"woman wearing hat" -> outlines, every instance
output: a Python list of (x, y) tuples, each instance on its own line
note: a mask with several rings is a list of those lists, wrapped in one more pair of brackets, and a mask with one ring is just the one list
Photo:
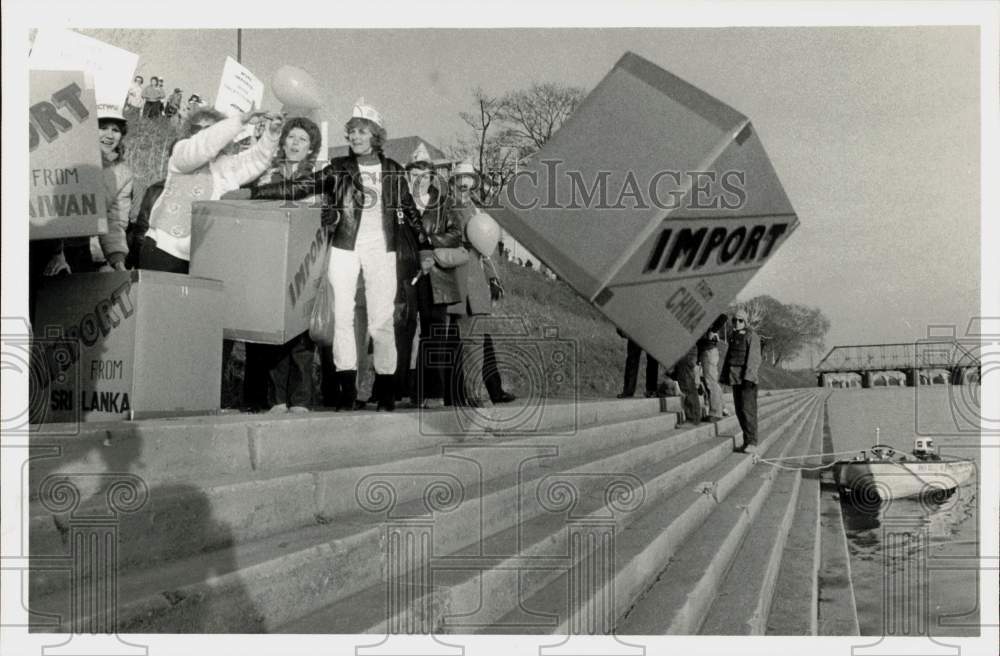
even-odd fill
[(355, 310), (353, 301), (359, 276), (364, 275), (369, 334), (374, 342), (375, 388), (379, 410), (395, 409), (395, 375), (397, 364), (394, 319), (397, 279), (396, 253), (401, 226), (417, 226), (419, 218), (408, 188), (403, 167), (382, 153), (386, 134), (381, 115), (361, 99), (356, 103), (345, 130), (349, 146), (348, 156), (333, 159), (328, 166), (311, 177), (265, 185), (254, 190), (254, 198), (302, 199), (318, 193), (324, 194), (323, 220), (330, 235), (331, 252), (328, 274), (335, 295), (333, 353), (338, 391), (338, 409), (351, 409), (356, 401), (357, 343), (354, 332)]
[(96, 237), (67, 239), (57, 242), (57, 249), (45, 270), (45, 275), (73, 272), (90, 272), (106, 269), (125, 270), (125, 261), (128, 251), (126, 235), (132, 198), (133, 172), (124, 161), (124, 138), (127, 133), (127, 123), (119, 109), (110, 105), (98, 105), (98, 146), (101, 152), (103, 180), (106, 194), (107, 233)]
[(464, 238), (464, 245), (469, 252), (469, 261), (456, 269), (459, 287), (459, 302), (448, 307), (448, 311), (456, 318), (461, 344), (460, 371), (456, 371), (453, 380), (453, 400), (474, 407), (493, 405), (486, 391), (483, 373), (484, 357), (484, 333), (488, 332), (484, 321), (476, 318), (491, 315), (494, 294), (491, 281), (498, 280), (497, 273), (489, 253), (481, 253), (468, 238), (467, 227), (471, 219), (480, 211), (472, 202), (472, 191), (478, 183), (479, 177), (471, 162), (463, 161), (455, 166), (450, 177), (451, 195), (447, 210), (454, 222), (459, 226)]

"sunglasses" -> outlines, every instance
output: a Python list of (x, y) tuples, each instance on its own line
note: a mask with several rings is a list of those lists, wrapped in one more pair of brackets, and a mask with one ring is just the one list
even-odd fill
[(737, 318), (733, 318), (732, 321), (732, 323), (745, 323), (746, 321), (745, 319)]

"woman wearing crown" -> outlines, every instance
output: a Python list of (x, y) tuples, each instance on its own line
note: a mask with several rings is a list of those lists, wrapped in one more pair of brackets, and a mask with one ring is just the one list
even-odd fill
[(393, 323), (394, 301), (397, 293), (396, 254), (399, 230), (419, 225), (419, 215), (409, 192), (404, 167), (383, 155), (382, 148), (387, 136), (381, 115), (361, 99), (354, 106), (352, 116), (344, 127), (350, 150), (346, 156), (333, 159), (330, 164), (314, 175), (260, 186), (253, 190), (253, 198), (298, 200), (317, 194), (323, 195), (323, 223), (327, 228), (331, 250), (328, 274), (334, 293), (333, 357), (336, 368), (337, 409), (351, 409), (356, 399), (357, 343), (354, 332), (355, 311), (354, 300), (358, 276), (364, 275), (369, 334), (373, 340), (378, 410), (392, 410), (395, 406), (394, 374), (398, 365)]

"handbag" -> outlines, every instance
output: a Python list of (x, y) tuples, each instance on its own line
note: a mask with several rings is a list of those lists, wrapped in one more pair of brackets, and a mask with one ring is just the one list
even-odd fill
[(331, 346), (333, 342), (334, 318), (334, 292), (328, 275), (331, 247), (326, 246), (321, 272), (317, 281), (317, 287), (309, 322), (309, 336), (314, 342), (323, 346)]
[(449, 269), (457, 267), (467, 263), (470, 258), (468, 250), (461, 246), (456, 247), (441, 247), (433, 249), (433, 254), (436, 264), (442, 268)]

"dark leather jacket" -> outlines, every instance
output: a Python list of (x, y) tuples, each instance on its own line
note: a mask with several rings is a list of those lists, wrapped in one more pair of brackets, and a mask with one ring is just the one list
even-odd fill
[[(255, 187), (251, 196), (256, 199), (276, 199), (297, 200), (319, 194), (323, 200), (322, 213), (323, 223), (331, 234), (331, 245), (339, 249), (354, 250), (365, 200), (357, 159), (352, 152), (344, 157), (336, 158), (320, 171), (310, 176), (280, 181)], [(378, 155), (382, 165), (381, 197), (382, 209), (382, 224), (388, 252), (395, 252), (397, 247), (398, 226), (405, 223), (423, 234), (418, 212), (410, 195), (403, 167), (379, 151)], [(351, 208), (345, 212), (345, 206)]]
[[(422, 226), (428, 242), (421, 249), (446, 248), (454, 248), (462, 245), (463, 237), (461, 226), (456, 222), (453, 214), (447, 211), (447, 197), (435, 187), (430, 186), (428, 204), (421, 217)], [(455, 269), (446, 269), (435, 264), (428, 277), (431, 288), (432, 302), (436, 304), (451, 304), (461, 300), (459, 285)]]

